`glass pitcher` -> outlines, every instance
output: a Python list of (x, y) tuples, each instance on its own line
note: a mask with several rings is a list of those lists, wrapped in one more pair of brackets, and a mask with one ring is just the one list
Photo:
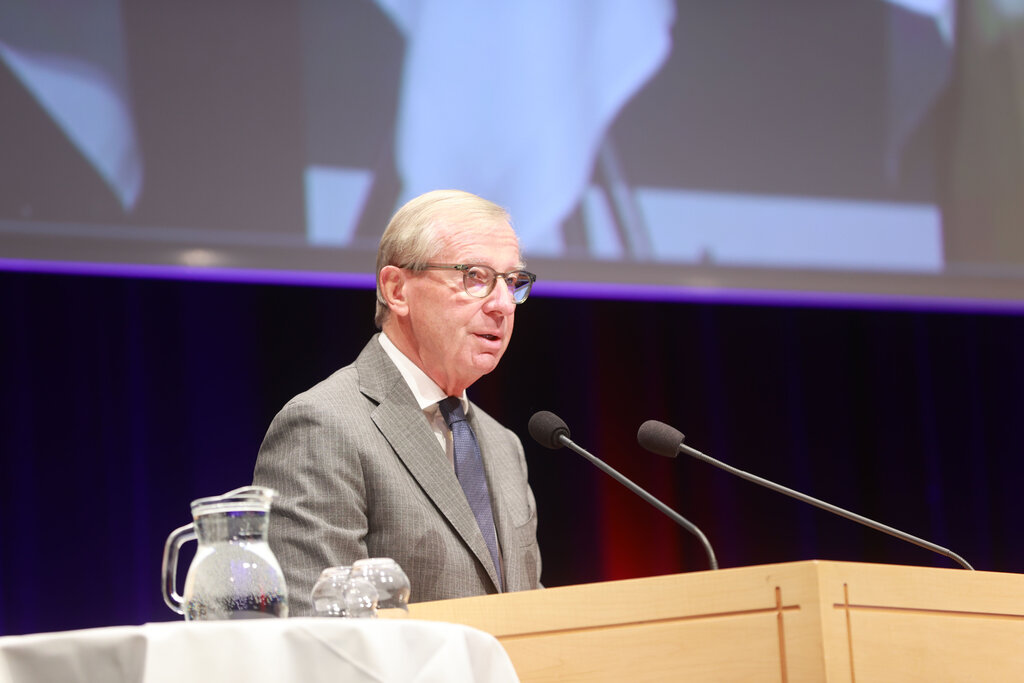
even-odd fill
[[(173, 531), (166, 540), (162, 565), (163, 597), (168, 606), (187, 620), (216, 620), (267, 617), (288, 617), (287, 591), (282, 571), (267, 542), (268, 518), (275, 490), (249, 485), (218, 496), (197, 499), (190, 504), (194, 522)], [(185, 579), (183, 595), (176, 593), (176, 579), (179, 551), (184, 542), (197, 539), (198, 546)]]

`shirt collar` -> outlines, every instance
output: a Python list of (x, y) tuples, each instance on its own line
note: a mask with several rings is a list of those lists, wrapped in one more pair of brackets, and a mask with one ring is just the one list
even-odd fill
[[(378, 336), (378, 341), (385, 352), (397, 368), (411, 391), (421, 410), (436, 409), (436, 403), (448, 397), (442, 389), (419, 367), (396, 347), (383, 331)], [(467, 395), (464, 390), (460, 398), (464, 412), (468, 415), (469, 405)]]

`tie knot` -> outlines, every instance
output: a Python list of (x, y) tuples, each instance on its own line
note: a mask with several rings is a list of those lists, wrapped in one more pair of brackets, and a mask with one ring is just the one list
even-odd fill
[(459, 398), (450, 396), (441, 401), (437, 404), (443, 417), (450, 429), (454, 423), (467, 420), (463, 410), (461, 402)]

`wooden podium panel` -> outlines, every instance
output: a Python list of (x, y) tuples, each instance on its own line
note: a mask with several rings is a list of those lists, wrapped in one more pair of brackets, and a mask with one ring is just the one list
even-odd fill
[(409, 605), (409, 617), (465, 624), (491, 633), (503, 644), (523, 681), (677, 680), (718, 681), (853, 681), (1024, 680), (1024, 575), (845, 562), (805, 561), (580, 585)]

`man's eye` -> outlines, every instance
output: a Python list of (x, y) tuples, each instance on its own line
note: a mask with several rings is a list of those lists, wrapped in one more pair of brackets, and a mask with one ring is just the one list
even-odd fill
[(489, 276), (485, 269), (475, 267), (471, 268), (467, 271), (467, 276), (472, 279), (481, 283), (485, 283), (489, 280)]

